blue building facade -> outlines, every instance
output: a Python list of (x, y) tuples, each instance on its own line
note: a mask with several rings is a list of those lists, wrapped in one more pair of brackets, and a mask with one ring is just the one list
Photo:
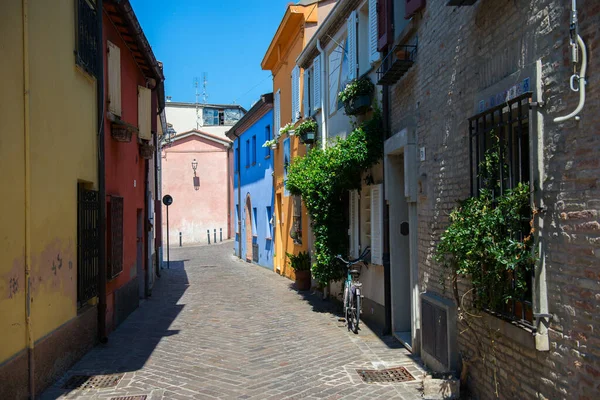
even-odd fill
[(274, 135), (273, 128), (273, 94), (261, 95), (260, 99), (226, 135), (233, 141), (232, 151), (233, 159), (233, 201), (231, 213), (234, 217), (233, 226), (235, 234), (234, 251), (235, 255), (244, 260), (257, 264), (266, 268), (273, 269), (274, 238), (273, 221), (274, 200), (273, 179), (273, 153), (270, 147), (263, 147), (265, 141), (273, 139)]

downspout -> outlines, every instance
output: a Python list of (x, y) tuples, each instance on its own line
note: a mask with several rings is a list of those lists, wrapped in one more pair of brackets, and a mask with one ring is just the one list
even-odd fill
[(146, 297), (151, 296), (150, 287), (150, 270), (151, 266), (148, 262), (151, 258), (148, 257), (148, 253), (150, 245), (149, 238), (150, 227), (149, 223), (150, 217), (150, 200), (151, 202), (149, 176), (150, 160), (145, 160), (144, 198), (145, 202), (145, 207), (144, 230), (143, 234), (144, 246), (144, 254), (143, 258), (147, 264), (144, 273), (145, 278), (144, 287), (144, 292)]
[(97, 65), (97, 96), (98, 130), (98, 180), (100, 205), (98, 226), (99, 224), (99, 249), (98, 294), (99, 298), (98, 311), (98, 338), (101, 343), (107, 343), (106, 320), (106, 311), (107, 307), (106, 292), (107, 279), (106, 256), (107, 247), (106, 244), (106, 198), (105, 175), (105, 154), (104, 107), (105, 103), (104, 94), (104, 42), (102, 24), (102, 18), (103, 0), (96, 1), (96, 11), (98, 35), (100, 44), (98, 47)]
[[(161, 209), (160, 197), (158, 179), (160, 156), (161, 158), (161, 150), (159, 147), (160, 141), (155, 134), (153, 139), (155, 148), (155, 164), (154, 162), (155, 170), (154, 179), (155, 191), (155, 195), (157, 199), (154, 204), (155, 212), (155, 251), (156, 273), (157, 277), (161, 278), (160, 271), (160, 256), (159, 252), (160, 244), (159, 239), (161, 235), (156, 234), (161, 232), (161, 228), (159, 224), (163, 224), (161, 218), (158, 218), (159, 212)], [(162, 124), (162, 117), (161, 122)]]
[(29, 57), (29, 37), (28, 32), (29, 22), (28, 9), (29, 5), (28, 0), (22, 0), (23, 36), (23, 100), (24, 122), (24, 169), (25, 191), (24, 195), (25, 199), (25, 261), (26, 301), (25, 308), (26, 316), (25, 320), (26, 328), (26, 338), (28, 353), (29, 398), (33, 399), (35, 395), (34, 352), (34, 344), (31, 319), (31, 208), (31, 176), (30, 153), (30, 100)]
[[(233, 144), (229, 144), (227, 148), (227, 178), (228, 176), (227, 183), (227, 202), (232, 199), (231, 194), (231, 193), (233, 181), (232, 179), (232, 184), (230, 186), (229, 179), (231, 173), (230, 164), (230, 151), (233, 147)], [(231, 229), (231, 209), (228, 209), (227, 222), (227, 238), (231, 237), (230, 227)]]
[(237, 175), (238, 197), (238, 206), (235, 210), (239, 209), (239, 212), (237, 212), (238, 220), (238, 258), (242, 259), (242, 246), (241, 229), (242, 225), (241, 218), (241, 208), (242, 210), (241, 203), (241, 145), (240, 140), (238, 135), (236, 137), (238, 144), (238, 150), (236, 159), (238, 168), (237, 169)]
[[(383, 255), (384, 277), (384, 302), (385, 320), (383, 333), (387, 335), (392, 334), (392, 319), (391, 280), (390, 242), (389, 209), (388, 205), (384, 201), (383, 214)], [(382, 85), (383, 131), (383, 140), (386, 140), (390, 131), (390, 93), (388, 85)], [(382, 187), (385, 194), (386, 192), (386, 181), (384, 178)], [(385, 162), (383, 164), (383, 176), (386, 177)], [(411, 228), (416, 229), (416, 227)]]
[(321, 145), (322, 149), (325, 149), (326, 145), (327, 137), (327, 121), (326, 119), (327, 111), (324, 106), (328, 103), (325, 100), (325, 95), (326, 91), (325, 84), (326, 80), (325, 65), (325, 51), (321, 46), (320, 39), (317, 39), (316, 46), (320, 54), (321, 61), (320, 62), (321, 75), (320, 79), (321, 89), (321, 132), (322, 136)]

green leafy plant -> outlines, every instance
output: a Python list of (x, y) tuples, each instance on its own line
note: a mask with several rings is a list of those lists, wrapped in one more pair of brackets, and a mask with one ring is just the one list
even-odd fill
[(270, 147), (273, 145), (274, 145), (278, 144), (279, 136), (277, 136), (273, 138), (273, 139), (265, 141), (262, 147)]
[(346, 115), (354, 115), (359, 111), (354, 109), (353, 104), (354, 101), (361, 96), (372, 96), (374, 89), (374, 85), (369, 78), (362, 78), (360, 79), (355, 79), (349, 82), (345, 87), (339, 94), (339, 100), (344, 104), (345, 110)]
[(288, 133), (291, 131), (293, 131), (293, 126), (295, 126), (291, 123), (289, 123), (284, 126), (285, 127), (280, 128), (279, 133), (279, 135), (284, 135), (282, 134)]
[(317, 132), (318, 128), (317, 122), (313, 119), (308, 119), (299, 124), (295, 131), (296, 136), (301, 136), (309, 132)]
[(442, 235), (435, 254), (435, 259), (451, 270), (456, 279), (461, 277), (469, 279), (473, 286), (475, 309), (483, 309), (498, 310), (511, 300), (521, 300), (527, 289), (527, 277), (538, 258), (533, 250), (533, 220), (531, 220), (529, 232), (524, 232), (523, 215), (536, 215), (530, 204), (530, 193), (529, 184), (519, 183), (515, 188), (506, 190), (500, 195), (498, 177), (501, 168), (505, 169), (506, 165), (501, 165), (499, 154), (500, 150), (496, 137), (496, 145), (486, 152), (484, 159), (480, 165), (483, 187), (478, 196), (463, 200), (450, 214), (450, 225)]
[(310, 217), (315, 239), (314, 244), (315, 263), (312, 267), (313, 276), (322, 284), (327, 284), (331, 280), (341, 279), (345, 272), (342, 264), (335, 258), (335, 254), (346, 254), (348, 249), (347, 236), (339, 234), (347, 229), (344, 213), (343, 196), (347, 191), (361, 188), (361, 174), (380, 160), (383, 153), (383, 130), (380, 110), (376, 110), (372, 118), (356, 128), (344, 139), (338, 139), (325, 149), (313, 148), (305, 156), (296, 158), (288, 168), (287, 187), (292, 195), (301, 195)]
[(291, 254), (286, 252), (286, 255), (289, 259), (291, 268), (295, 271), (309, 271), (311, 268), (311, 260), (308, 252), (301, 252), (297, 255)]

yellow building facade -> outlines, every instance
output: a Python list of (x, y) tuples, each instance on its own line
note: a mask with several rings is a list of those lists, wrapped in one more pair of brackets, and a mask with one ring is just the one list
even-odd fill
[[(334, 0), (318, 1), (302, 5), (289, 5), (261, 64), (262, 69), (271, 71), (273, 76), (274, 112), (273, 134), (277, 135), (280, 129), (289, 123), (298, 124), (301, 120), (292, 114), (294, 100), (300, 111), (303, 103), (302, 99), (303, 75), (301, 71), (294, 72), (296, 65), (296, 59), (308, 42), (313, 34), (335, 4)], [(306, 155), (306, 146), (295, 136), (284, 133), (279, 137), (277, 149), (273, 151), (274, 158), (274, 185), (275, 195), (274, 226), (275, 242), (274, 271), (295, 280), (294, 272), (290, 266), (286, 253), (295, 254), (308, 251), (310, 247), (309, 238), (309, 220), (306, 210), (299, 197), (289, 195), (285, 189), (286, 171), (286, 164), (292, 162), (295, 157)], [(292, 75), (297, 74), (297, 90), (293, 89)], [(293, 100), (293, 94), (298, 97)]]
[(0, 399), (21, 399), (41, 390), (95, 342), (97, 312), (93, 304), (78, 305), (78, 188), (97, 189), (97, 85), (95, 77), (79, 65), (74, 54), (77, 44), (77, 0), (64, 0), (51, 5), (46, 2), (19, 0), (4, 1), (0, 15), (0, 88), (0, 115), (3, 125), (0, 135), (0, 185), (4, 197), (0, 211), (0, 362)]

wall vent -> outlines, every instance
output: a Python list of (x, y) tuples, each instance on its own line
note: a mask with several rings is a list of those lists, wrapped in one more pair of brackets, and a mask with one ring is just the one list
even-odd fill
[(456, 308), (453, 302), (447, 299), (442, 298), (430, 292), (425, 292), (421, 297), (422, 302), (421, 307), (421, 328), (422, 359), (429, 367), (439, 372), (457, 371), (458, 358), (456, 334), (457, 328)]

